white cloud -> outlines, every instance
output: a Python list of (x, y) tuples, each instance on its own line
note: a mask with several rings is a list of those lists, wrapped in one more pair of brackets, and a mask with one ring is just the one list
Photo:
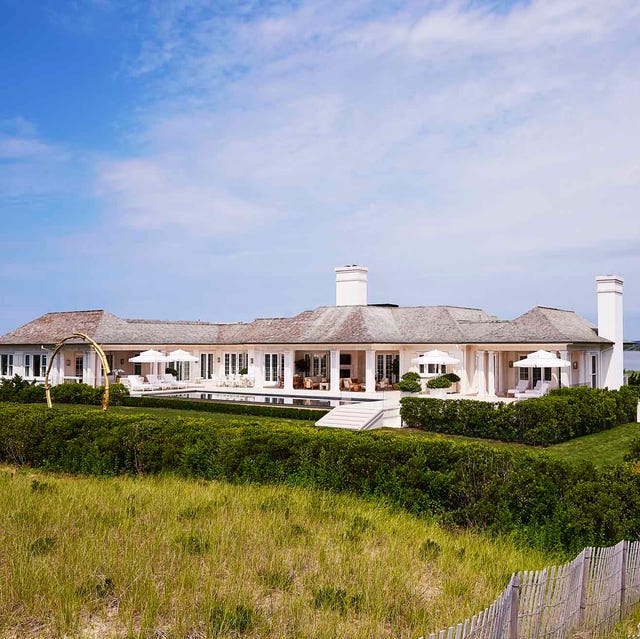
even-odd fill
[[(229, 238), (231, 246), (269, 241), (280, 247), (311, 246), (305, 262), (310, 269), (340, 261), (397, 264), (409, 272), (431, 272), (433, 265), (447, 263), (453, 274), (495, 274), (497, 268), (521, 272), (524, 259), (544, 287), (559, 287), (557, 259), (550, 267), (543, 257), (549, 251), (591, 250), (599, 256), (591, 266), (602, 270), (611, 262), (597, 247), (640, 241), (640, 226), (635, 221), (640, 195), (637, 141), (640, 137), (639, 45), (640, 5), (634, 0), (531, 0), (495, 11), (480, 3), (446, 2), (387, 4), (353, 0), (342, 3), (306, 1), (296, 8), (280, 5), (243, 16), (209, 15), (201, 3), (178, 2), (158, 18), (154, 37), (136, 61), (135, 73), (153, 70), (150, 82), (156, 98), (142, 113), (137, 127), (141, 150), (98, 165), (99, 193), (121, 224), (158, 233), (172, 232), (194, 243), (202, 234)], [(561, 269), (565, 277), (586, 277), (573, 271), (571, 257)], [(640, 279), (640, 268), (626, 257), (627, 274)], [(301, 261), (295, 251), (278, 266), (283, 269)]]

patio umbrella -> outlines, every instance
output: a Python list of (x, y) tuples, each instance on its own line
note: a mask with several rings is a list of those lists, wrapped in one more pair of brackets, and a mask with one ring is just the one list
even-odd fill
[(460, 360), (451, 356), (448, 353), (435, 349), (425, 353), (417, 358), (412, 359), (412, 363), (423, 364), (421, 365), (434, 364), (446, 365), (457, 364), (461, 361)]
[(555, 354), (544, 350), (540, 350), (530, 354), (524, 359), (514, 362), (514, 366), (518, 367), (553, 368), (563, 368), (571, 366), (571, 362), (569, 361), (558, 358)]
[[(129, 358), (128, 362), (139, 363), (145, 363), (154, 364), (162, 362), (166, 362), (171, 361), (169, 358), (158, 351), (153, 349), (145, 351), (136, 356)], [(157, 373), (157, 366), (156, 371)]]
[[(539, 350), (530, 354), (524, 359), (514, 362), (514, 367), (537, 368), (565, 368), (571, 366), (571, 362), (557, 357), (555, 354), (545, 350)], [(558, 386), (561, 386), (560, 376), (558, 376)]]
[(188, 352), (182, 349), (178, 349), (170, 352), (167, 357), (169, 361), (180, 362), (195, 362), (199, 361), (197, 357), (192, 355)]
[(152, 349), (145, 351), (136, 356), (129, 358), (128, 362), (141, 363), (150, 363), (165, 362), (172, 361), (165, 355), (164, 355), (158, 351)]

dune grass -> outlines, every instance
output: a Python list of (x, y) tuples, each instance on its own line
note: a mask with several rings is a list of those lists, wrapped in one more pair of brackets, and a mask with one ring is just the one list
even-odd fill
[(2, 466), (0, 480), (0, 638), (127, 637), (198, 639), (206, 637), (267, 637), (290, 638), (381, 637), (414, 638), (469, 616), (491, 602), (515, 570), (558, 562), (560, 558), (469, 532), (447, 530), (402, 512), (344, 496), (308, 490), (268, 486), (241, 486), (166, 478), (69, 478)]

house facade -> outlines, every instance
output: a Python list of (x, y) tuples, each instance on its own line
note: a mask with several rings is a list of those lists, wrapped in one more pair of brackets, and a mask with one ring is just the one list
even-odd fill
[[(459, 393), (483, 396), (503, 396), (521, 380), (547, 379), (555, 384), (618, 388), (623, 382), (622, 350), (623, 346), (622, 304), (623, 279), (617, 275), (597, 277), (598, 327), (572, 311), (538, 306), (512, 320), (501, 320), (480, 309), (449, 306), (403, 307), (368, 303), (368, 268), (350, 265), (336, 269), (336, 305), (316, 308), (289, 318), (258, 319), (247, 323), (217, 323), (123, 319), (103, 310), (48, 313), (0, 337), (0, 378), (17, 374), (29, 380), (42, 381), (55, 344), (75, 331), (85, 333), (102, 345), (112, 370), (117, 369), (123, 374), (146, 374), (145, 365), (132, 364), (128, 359), (150, 348), (165, 352), (183, 348), (197, 358), (196, 362), (175, 363), (183, 379), (213, 387), (232, 376), (244, 376), (256, 392), (276, 389), (291, 394), (308, 391), (338, 397), (345, 393), (364, 393), (371, 396), (391, 388), (403, 373), (413, 369), (426, 379), (439, 373), (436, 367), (421, 370), (413, 360), (426, 351), (439, 348), (460, 361), (446, 370), (460, 375)], [(98, 358), (85, 341), (68, 341), (51, 364), (51, 383), (79, 381), (100, 386), (104, 377)], [(514, 363), (539, 349), (553, 351), (572, 365), (562, 370), (515, 368)]]

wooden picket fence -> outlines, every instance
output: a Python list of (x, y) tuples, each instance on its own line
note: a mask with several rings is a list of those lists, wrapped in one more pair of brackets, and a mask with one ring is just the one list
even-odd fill
[(488, 608), (459, 624), (429, 635), (429, 639), (566, 639), (576, 632), (593, 637), (604, 635), (640, 600), (640, 542), (621, 541), (615, 546), (603, 548), (586, 548), (571, 562), (537, 571), (524, 571), (513, 575), (507, 587)]

